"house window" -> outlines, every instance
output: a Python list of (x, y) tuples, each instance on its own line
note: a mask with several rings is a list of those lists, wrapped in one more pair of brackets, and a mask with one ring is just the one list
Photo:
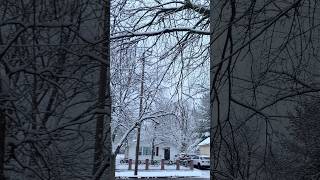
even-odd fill
[(139, 147), (139, 155), (151, 155), (151, 147)]
[(159, 156), (159, 147), (156, 147), (156, 156)]
[(143, 147), (143, 155), (151, 155), (151, 147)]
[(139, 147), (139, 151), (138, 155), (142, 155), (142, 147)]

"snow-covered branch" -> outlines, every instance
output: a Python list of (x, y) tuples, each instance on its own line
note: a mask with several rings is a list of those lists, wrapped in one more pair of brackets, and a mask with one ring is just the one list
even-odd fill
[[(119, 142), (116, 147), (113, 151), (113, 156), (115, 157), (119, 151), (125, 141), (130, 133), (138, 126), (142, 123), (147, 120), (158, 118), (165, 116), (173, 115), (175, 114), (171, 113), (158, 112), (148, 116), (142, 117), (135, 122), (125, 133)], [(103, 173), (103, 170), (104, 172), (106, 168), (106, 164), (110, 162), (106, 161), (104, 161), (98, 170), (97, 170), (92, 179), (96, 180), (100, 178), (99, 175)]]
[(124, 142), (127, 138), (130, 133), (138, 126), (145, 121), (151, 119), (153, 119), (161, 117), (171, 115), (175, 115), (172, 113), (161, 113), (163, 114), (156, 113), (159, 115), (152, 115), (144, 117), (139, 120), (133, 125), (128, 129), (119, 142), (113, 152), (114, 156), (115, 155), (118, 153)]
[(157, 31), (143, 32), (128, 32), (123, 34), (117, 35), (112, 36), (111, 39), (114, 40), (119, 39), (132, 37), (151, 36), (155, 36), (169, 33), (178, 32), (185, 32), (194, 34), (205, 35), (210, 35), (210, 32), (208, 31), (199, 30), (190, 28), (182, 27), (178, 27), (174, 28), (166, 28), (162, 30)]

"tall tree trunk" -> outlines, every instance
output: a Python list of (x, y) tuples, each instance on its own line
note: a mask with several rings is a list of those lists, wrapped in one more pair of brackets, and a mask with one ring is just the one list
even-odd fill
[[(110, 0), (102, 0), (103, 7), (102, 30), (101, 38), (104, 40), (102, 44), (101, 49), (102, 56), (105, 61), (100, 64), (99, 85), (98, 99), (97, 108), (96, 133), (95, 140), (94, 165), (93, 170), (94, 175), (100, 167), (103, 160), (107, 163), (105, 163), (106, 169), (104, 177), (109, 180), (113, 180), (115, 178), (114, 171), (114, 159), (112, 151), (111, 128), (111, 105), (110, 82), (110, 21)], [(106, 135), (104, 139), (104, 132)], [(107, 146), (104, 148), (104, 144)], [(104, 156), (107, 159), (103, 159)], [(100, 174), (98, 177), (101, 178)], [(104, 131), (104, 126), (106, 129)]]
[[(142, 70), (141, 79), (140, 96), (140, 100), (139, 113), (139, 117), (143, 116), (142, 115), (143, 109), (143, 104), (144, 86), (144, 82), (145, 64), (145, 60), (143, 57), (142, 62)], [(135, 160), (135, 164), (134, 175), (137, 175), (138, 171), (139, 152), (140, 144), (140, 138), (141, 128), (141, 124), (139, 124), (137, 128), (137, 140), (136, 145)]]

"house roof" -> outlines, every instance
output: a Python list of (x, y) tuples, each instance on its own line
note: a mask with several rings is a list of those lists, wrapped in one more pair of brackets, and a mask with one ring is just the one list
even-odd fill
[(207, 138), (203, 140), (203, 141), (198, 144), (198, 146), (207, 145), (211, 144), (210, 143), (210, 137)]

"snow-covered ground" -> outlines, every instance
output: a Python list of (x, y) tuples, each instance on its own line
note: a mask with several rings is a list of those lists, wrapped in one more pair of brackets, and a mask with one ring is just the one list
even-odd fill
[(132, 170), (116, 171), (115, 173), (116, 177), (127, 177), (125, 178), (132, 177), (138, 177), (136, 178), (147, 177), (151, 178), (160, 177), (189, 177), (206, 178), (210, 179), (210, 174), (209, 170), (201, 170), (195, 169), (193, 170), (139, 170), (137, 176), (134, 175), (134, 171)]
[(142, 164), (138, 166), (139, 171), (137, 176), (134, 175), (134, 164), (132, 164), (132, 170), (128, 170), (128, 164), (120, 164), (120, 159), (122, 159), (124, 155), (121, 155), (116, 157), (116, 171), (115, 173), (116, 177), (122, 177), (126, 178), (131, 177), (137, 178), (146, 177), (151, 177), (149, 178), (156, 177), (193, 177), (206, 178), (210, 178), (210, 175), (209, 170), (200, 170), (196, 169), (190, 170), (190, 168), (188, 167), (180, 166), (180, 170), (176, 170), (176, 166), (174, 165), (165, 165), (165, 170), (160, 170), (160, 165), (149, 165), (149, 170), (145, 170), (145, 164)]
[(184, 177), (203, 177), (204, 175), (198, 170), (146, 170), (142, 170), (138, 171), (138, 175), (134, 176), (134, 171), (130, 170), (132, 171), (116, 171), (115, 173), (116, 177), (139, 177), (137, 178), (144, 177)]
[(200, 172), (201, 173), (200, 177), (203, 178), (210, 178), (210, 171), (208, 170), (203, 170), (195, 169), (195, 170)]

